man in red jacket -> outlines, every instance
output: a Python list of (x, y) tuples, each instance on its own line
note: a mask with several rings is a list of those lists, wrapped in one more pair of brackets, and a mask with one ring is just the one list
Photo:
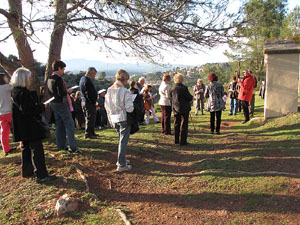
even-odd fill
[(254, 77), (250, 74), (248, 70), (244, 70), (246, 71), (243, 71), (244, 77), (243, 81), (239, 79), (238, 78), (238, 83), (241, 88), (238, 97), (238, 99), (242, 101), (242, 106), (245, 120), (241, 123), (243, 124), (249, 121), (250, 120), (249, 115), (249, 102), (251, 101), (253, 90), (255, 85), (255, 81)]

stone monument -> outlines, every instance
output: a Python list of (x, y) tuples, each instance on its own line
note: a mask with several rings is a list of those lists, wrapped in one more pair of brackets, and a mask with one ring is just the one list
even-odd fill
[(298, 95), (299, 77), (300, 67), (299, 69), (300, 59), (299, 55), (300, 53), (300, 41), (298, 37), (294, 39), (284, 40), (267, 40), (265, 43), (264, 53), (265, 55), (266, 77), (266, 89), (265, 98), (264, 115), (265, 119), (276, 117), (280, 117), (286, 115), (290, 113), (294, 113), (298, 111)]

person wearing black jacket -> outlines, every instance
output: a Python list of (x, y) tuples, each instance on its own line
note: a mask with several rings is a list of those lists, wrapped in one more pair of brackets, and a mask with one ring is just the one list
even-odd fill
[(174, 80), (175, 84), (171, 89), (170, 94), (172, 105), (172, 109), (174, 116), (175, 141), (175, 144), (185, 145), (189, 144), (187, 143), (188, 125), (189, 113), (191, 109), (191, 103), (190, 103), (193, 99), (193, 97), (188, 90), (186, 86), (182, 84), (183, 82), (183, 75), (179, 73), (174, 76)]
[[(144, 118), (144, 101), (142, 96), (137, 88), (137, 83), (134, 81), (130, 81), (130, 85), (129, 83), (130, 88), (129, 90), (131, 94), (136, 95), (136, 96), (133, 102), (134, 106), (134, 111), (135, 112), (131, 113), (131, 117), (133, 117), (132, 115), (133, 113), (135, 117), (134, 122), (135, 125), (134, 126), (138, 128), (138, 123), (139, 123), (143, 122)], [(133, 130), (132, 128), (131, 131)]]
[(89, 67), (85, 75), (86, 76), (81, 77), (79, 84), (82, 98), (82, 106), (85, 117), (85, 139), (89, 138), (93, 139), (97, 138), (97, 136), (95, 132), (96, 114), (96, 104), (98, 95), (92, 80), (94, 80), (97, 73), (97, 70), (93, 67)]
[(22, 177), (30, 177), (36, 175), (36, 182), (44, 182), (56, 179), (55, 175), (50, 176), (47, 171), (45, 161), (44, 151), (42, 141), (47, 135), (45, 129), (41, 123), (42, 115), (44, 108), (40, 102), (36, 92), (32, 92), (27, 89), (29, 85), (31, 73), (30, 71), (24, 68), (19, 68), (14, 73), (11, 79), (11, 83), (13, 87), (12, 96), (12, 118), (13, 138), (15, 142), (22, 142), (22, 153), (21, 157), (22, 161)]
[[(55, 98), (54, 99), (49, 106), (54, 114), (55, 122), (56, 143), (59, 150), (66, 150), (72, 153), (77, 153), (82, 154), (82, 151), (78, 149), (77, 143), (74, 135), (75, 129), (75, 125), (71, 113), (74, 109), (73, 108), (71, 99), (68, 93), (72, 93), (72, 90), (68, 90), (65, 82), (61, 76), (63, 75), (66, 64), (61, 61), (55, 61), (52, 66), (54, 73), (47, 79), (47, 84), (50, 96)], [(70, 147), (68, 148), (66, 145), (66, 134), (67, 136)]]

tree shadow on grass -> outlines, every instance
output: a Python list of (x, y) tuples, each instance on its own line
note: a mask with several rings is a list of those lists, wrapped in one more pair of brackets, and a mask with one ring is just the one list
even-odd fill
[(292, 196), (250, 193), (244, 194), (226, 194), (214, 192), (205, 192), (198, 194), (167, 194), (153, 193), (155, 194), (147, 193), (131, 193), (115, 191), (111, 191), (106, 196), (105, 192), (108, 190), (104, 190), (99, 197), (101, 200), (129, 202), (154, 203), (160, 203), (158, 204), (166, 203), (176, 207), (197, 209), (204, 210), (226, 210), (232, 212), (266, 212), (287, 214), (292, 213), (300, 213), (299, 202), (300, 202), (300, 198)]

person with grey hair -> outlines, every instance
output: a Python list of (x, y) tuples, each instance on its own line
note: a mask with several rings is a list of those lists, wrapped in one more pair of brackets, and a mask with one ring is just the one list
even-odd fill
[(107, 93), (105, 97), (105, 108), (107, 112), (109, 121), (111, 126), (115, 128), (119, 135), (118, 155), (117, 164), (117, 172), (121, 172), (130, 170), (132, 168), (129, 164), (129, 160), (126, 160), (127, 145), (128, 143), (131, 129), (131, 125), (127, 119), (128, 113), (134, 112), (134, 107), (132, 97), (130, 92), (125, 87), (129, 79), (129, 74), (124, 70), (119, 70), (116, 74), (116, 80), (112, 86), (107, 89)]
[(81, 94), (82, 102), (81, 101), (83, 111), (85, 116), (85, 138), (96, 139), (98, 135), (95, 133), (96, 115), (96, 104), (98, 95), (94, 85), (93, 82), (97, 73), (97, 70), (93, 67), (89, 67), (85, 75), (86, 76), (81, 77), (79, 84)]
[(144, 86), (146, 82), (145, 78), (144, 77), (140, 77), (138, 80), (138, 81), (136, 85), (137, 85), (137, 89), (138, 89), (140, 94), (142, 94), (144, 90), (142, 89), (146, 86)]
[(40, 183), (56, 179), (55, 175), (50, 176), (47, 171), (45, 163), (44, 151), (42, 141), (46, 136), (45, 130), (41, 123), (42, 115), (41, 115), (44, 108), (40, 102), (36, 92), (32, 92), (28, 90), (30, 83), (31, 72), (24, 68), (18, 68), (13, 74), (11, 81), (11, 85), (13, 86), (12, 95), (12, 117), (13, 137), (15, 142), (22, 142), (22, 153), (21, 157), (22, 161), (22, 177), (29, 177), (36, 176), (36, 181)]

